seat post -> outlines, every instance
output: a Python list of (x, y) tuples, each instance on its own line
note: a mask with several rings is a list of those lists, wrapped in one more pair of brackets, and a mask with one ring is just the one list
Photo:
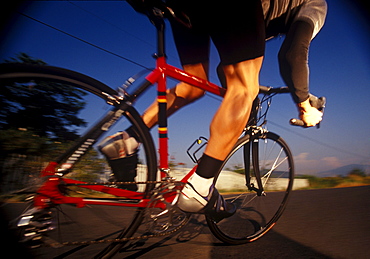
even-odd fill
[(165, 24), (163, 14), (159, 10), (153, 9), (153, 12), (149, 15), (148, 16), (152, 24), (156, 27), (157, 33), (157, 51), (156, 56), (159, 57), (165, 57)]
[(161, 25), (157, 27), (156, 25), (157, 31), (157, 52), (158, 57), (165, 57), (165, 23), (163, 19), (161, 19)]

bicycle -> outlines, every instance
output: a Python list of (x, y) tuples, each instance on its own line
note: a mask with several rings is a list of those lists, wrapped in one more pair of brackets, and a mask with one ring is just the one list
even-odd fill
[[(156, 57), (156, 68), (149, 73), (141, 84), (130, 94), (122, 88), (116, 90), (88, 76), (64, 68), (23, 64), (0, 64), (0, 80), (2, 84), (13, 82), (20, 86), (36, 85), (40, 82), (50, 82), (70, 85), (91, 93), (113, 107), (93, 126), (65, 152), (47, 165), (41, 172), (42, 183), (31, 195), (31, 204), (19, 217), (16, 224), (23, 242), (32, 247), (49, 246), (60, 249), (70, 245), (85, 247), (91, 244), (110, 244), (97, 254), (95, 258), (110, 258), (133, 241), (171, 234), (178, 230), (186, 224), (191, 215), (176, 208), (176, 202), (183, 186), (195, 171), (196, 166), (179, 181), (171, 177), (168, 159), (167, 124), (165, 95), (167, 77), (185, 82), (222, 97), (226, 90), (210, 82), (193, 76), (180, 69), (167, 64), (164, 46), (164, 14), (169, 10), (159, 10), (155, 7), (149, 16), (157, 31), (158, 47)], [(237, 212), (232, 217), (216, 222), (206, 216), (207, 223), (214, 236), (227, 244), (244, 244), (259, 239), (273, 227), (284, 211), (293, 185), (294, 175), (293, 157), (286, 142), (278, 135), (268, 131), (264, 126), (273, 95), (290, 92), (287, 87), (274, 88), (260, 86), (261, 98), (255, 99), (249, 121), (243, 133), (232, 150), (215, 178), (216, 187), (222, 192), (222, 186), (218, 186), (219, 179), (231, 171), (245, 181), (244, 187), (223, 196), (237, 206)], [(140, 163), (137, 167), (136, 182), (85, 182), (67, 178), (81, 159), (103, 135), (124, 118), (126, 123), (134, 128), (142, 144), (138, 154)], [(92, 237), (82, 241), (78, 238), (71, 241), (57, 240), (52, 219), (59, 215), (64, 216), (66, 209), (65, 204), (74, 205), (78, 208), (97, 205), (103, 205), (106, 209), (112, 207), (124, 210), (116, 238)], [(159, 138), (159, 165), (157, 165), (156, 149), (150, 132), (133, 106), (134, 101), (145, 92), (152, 84), (157, 84), (159, 112), (158, 132)], [(206, 143), (206, 138), (198, 138), (187, 151), (194, 162), (198, 160), (196, 154)], [(77, 197), (71, 194), (77, 187), (87, 191), (107, 194), (111, 197)], [(133, 184), (138, 186), (137, 192), (115, 187), (121, 184)], [(138, 234), (138, 228), (145, 223), (148, 229)], [(126, 82), (128, 86), (135, 80), (132, 78)], [(262, 111), (263, 103), (268, 107)], [(67, 223), (59, 222), (59, 227)], [(62, 255), (69, 254), (63, 250)], [(168, 12), (174, 17), (174, 13)]]

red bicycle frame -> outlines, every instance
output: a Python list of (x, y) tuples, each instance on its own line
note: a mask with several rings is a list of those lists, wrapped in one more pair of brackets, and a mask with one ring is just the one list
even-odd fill
[[(56, 174), (58, 163), (54, 162), (50, 162), (48, 166), (41, 172), (41, 177), (48, 177), (45, 183), (40, 187), (34, 200), (34, 206), (44, 208), (52, 204), (74, 204), (78, 207), (83, 207), (88, 204), (133, 207), (146, 207), (150, 201), (143, 193), (96, 184), (89, 184), (76, 180), (65, 178), (61, 178)], [(165, 177), (169, 169), (168, 162), (168, 153), (167, 102), (166, 95), (167, 87), (166, 83), (168, 77), (184, 82), (212, 93), (220, 96), (224, 96), (226, 90), (208, 81), (192, 75), (167, 63), (164, 48), (164, 22), (161, 17), (153, 22), (157, 28), (158, 46), (158, 52), (156, 60), (156, 67), (146, 78), (147, 84), (144, 83), (142, 89), (137, 91), (140, 93), (150, 85), (157, 84), (157, 100), (159, 108), (158, 117), (159, 151), (159, 168), (161, 172), (161, 178)], [(74, 197), (65, 196), (60, 189), (64, 185), (79, 185), (84, 188), (114, 195), (122, 198), (109, 200)], [(189, 178), (195, 171), (196, 166), (180, 181), (185, 184)], [(174, 192), (167, 194), (166, 200), (171, 202), (176, 198), (176, 190)], [(159, 201), (155, 206), (165, 209), (165, 205)]]

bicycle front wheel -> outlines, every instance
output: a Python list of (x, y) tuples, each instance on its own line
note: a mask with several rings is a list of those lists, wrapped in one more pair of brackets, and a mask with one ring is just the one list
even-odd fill
[[(228, 156), (216, 180), (216, 187), (224, 197), (228, 201), (236, 205), (237, 211), (232, 217), (224, 219), (217, 223), (207, 217), (207, 222), (212, 233), (220, 240), (226, 243), (233, 244), (241, 244), (255, 241), (261, 237), (271, 229), (282, 214), (287, 204), (289, 194), (292, 188), (294, 176), (293, 157), (285, 141), (277, 135), (268, 131), (251, 140), (250, 134), (241, 138)], [(256, 175), (256, 171), (260, 173), (260, 183), (263, 187), (263, 193), (261, 190)], [(230, 186), (231, 182), (236, 185)], [(258, 166), (258, 171), (254, 168)]]
[[(26, 112), (28, 116), (23, 116), (21, 120), (14, 121), (14, 125), (2, 128), (2, 133), (22, 140), (23, 146), (17, 149), (11, 145), (18, 143), (8, 139), (9, 147), (15, 150), (4, 159), (1, 177), (1, 194), (14, 194), (12, 199), (20, 199), (27, 194), (37, 194), (37, 183), (43, 184), (39, 177), (42, 164), (49, 161), (55, 161), (60, 165), (73, 163), (73, 167), (61, 178), (70, 178), (85, 182), (95, 182), (97, 185), (102, 182), (111, 182), (105, 161), (99, 154), (94, 144), (104, 137), (129, 127), (134, 130), (141, 144), (137, 156), (136, 175), (134, 182), (155, 181), (157, 174), (157, 163), (155, 147), (150, 133), (136, 110), (131, 105), (115, 107), (107, 112), (107, 102), (116, 92), (104, 84), (92, 78), (70, 70), (55, 67), (24, 64), (0, 64), (0, 88), (2, 97), (11, 104), (14, 110), (19, 106), (27, 104), (17, 112), (19, 116)], [(19, 227), (19, 234), (21, 242), (33, 234), (38, 241), (48, 231), (47, 235), (54, 243), (73, 242), (80, 243), (108, 239), (120, 239), (132, 237), (142, 221), (143, 209), (133, 207), (109, 206), (112, 202), (125, 198), (77, 186), (63, 186), (63, 195), (102, 201), (100, 205), (95, 205), (79, 208), (63, 205), (52, 205), (44, 210), (33, 210), (31, 217), (36, 220), (32, 224), (43, 225), (43, 229), (31, 228), (30, 224)], [(81, 245), (77, 247), (69, 246), (50, 248), (38, 243), (32, 251), (36, 256), (42, 255), (46, 258), (62, 257), (72, 254), (76, 257), (92, 257), (97, 254), (101, 258), (113, 256), (126, 243), (113, 243), (107, 247), (105, 242), (93, 246)], [(85, 131), (73, 126), (75, 121), (81, 124), (78, 119), (68, 120), (75, 115), (73, 108), (85, 105), (86, 109), (78, 109), (79, 115), (90, 127)], [(155, 184), (137, 184), (137, 192), (142, 193), (148, 198)], [(2, 206), (14, 211), (22, 209), (23, 203)], [(21, 217), (32, 211), (32, 204)], [(28, 145), (33, 148), (32, 153), (24, 148)], [(61, 105), (68, 99), (69, 105)], [(76, 141), (69, 141), (78, 137)], [(21, 167), (14, 168), (15, 164)]]

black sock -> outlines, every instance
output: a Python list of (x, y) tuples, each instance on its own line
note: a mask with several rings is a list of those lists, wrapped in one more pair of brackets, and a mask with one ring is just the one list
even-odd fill
[[(113, 160), (108, 160), (108, 162), (117, 181), (120, 182), (134, 182), (137, 175), (137, 173), (138, 155), (136, 154), (131, 156)], [(137, 186), (135, 184), (131, 184), (125, 185), (122, 184), (118, 186), (121, 188), (130, 190), (135, 191), (137, 190)]]
[(213, 158), (205, 154), (203, 154), (203, 156), (201, 158), (197, 169), (196, 172), (199, 176), (206, 178), (211, 178), (215, 176), (217, 174), (221, 167), (223, 163), (223, 161)]

